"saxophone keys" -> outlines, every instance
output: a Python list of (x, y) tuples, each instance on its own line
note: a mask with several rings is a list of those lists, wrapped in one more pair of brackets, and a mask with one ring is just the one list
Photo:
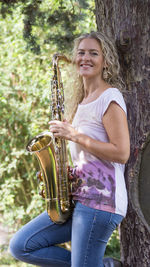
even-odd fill
[(42, 196), (43, 199), (45, 199), (45, 192), (44, 187), (40, 192), (39, 190), (39, 195)]
[(36, 174), (36, 176), (39, 182), (43, 181), (42, 174), (41, 170), (40, 172), (39, 170)]

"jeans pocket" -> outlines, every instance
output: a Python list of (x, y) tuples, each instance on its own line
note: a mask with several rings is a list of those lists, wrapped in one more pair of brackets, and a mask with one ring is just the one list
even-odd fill
[(115, 230), (118, 225), (120, 224), (124, 217), (121, 215), (113, 213), (111, 213), (109, 224), (112, 228), (112, 230)]

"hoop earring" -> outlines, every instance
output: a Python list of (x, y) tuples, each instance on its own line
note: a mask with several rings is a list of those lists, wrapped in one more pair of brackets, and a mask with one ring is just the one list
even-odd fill
[(103, 76), (104, 80), (107, 80), (108, 78), (108, 72), (107, 68), (104, 68), (103, 71)]

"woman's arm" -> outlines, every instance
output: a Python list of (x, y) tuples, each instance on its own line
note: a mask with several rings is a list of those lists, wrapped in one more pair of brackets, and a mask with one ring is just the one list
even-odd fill
[(128, 127), (125, 113), (119, 105), (115, 102), (111, 102), (108, 108), (103, 117), (103, 123), (109, 139), (109, 143), (99, 141), (92, 138), (84, 134), (80, 133), (76, 130), (67, 122), (53, 121), (50, 122), (50, 131), (53, 132), (55, 137), (61, 137), (79, 144), (90, 153), (97, 157), (101, 159), (124, 164), (128, 160), (130, 152), (130, 144)]

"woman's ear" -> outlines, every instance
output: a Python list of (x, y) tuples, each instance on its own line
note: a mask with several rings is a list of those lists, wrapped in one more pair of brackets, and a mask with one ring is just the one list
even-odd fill
[(104, 80), (107, 81), (108, 77), (108, 65), (105, 59), (104, 60), (103, 73), (102, 75)]
[(104, 59), (104, 68), (108, 68), (108, 65), (106, 59)]

